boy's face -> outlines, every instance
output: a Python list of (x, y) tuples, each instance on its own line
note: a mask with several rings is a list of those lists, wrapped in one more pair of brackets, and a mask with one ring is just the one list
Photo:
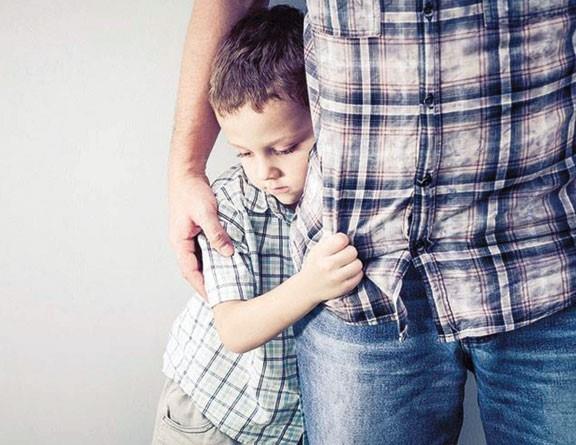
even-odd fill
[(235, 149), (249, 181), (260, 189), (274, 196), (282, 203), (289, 206), (296, 205), (302, 194), (306, 177), (309, 152), (315, 142), (309, 110), (304, 106), (288, 100), (270, 100), (265, 105), (261, 113), (254, 111), (249, 103), (232, 114), (223, 116), (216, 115), (222, 130), (229, 142)]

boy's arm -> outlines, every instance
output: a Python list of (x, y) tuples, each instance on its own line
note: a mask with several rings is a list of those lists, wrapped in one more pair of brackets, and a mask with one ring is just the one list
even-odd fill
[(225, 347), (233, 352), (244, 353), (261, 345), (275, 337), (283, 330), (290, 326), (314, 308), (319, 303), (345, 294), (354, 288), (362, 278), (362, 263), (357, 258), (356, 249), (350, 245), (347, 237), (343, 234), (335, 234), (322, 239), (310, 252), (303, 265), (302, 270), (272, 290), (258, 297), (242, 301), (229, 301), (218, 304), (214, 307), (215, 326)]
[(183, 52), (174, 127), (168, 166), (170, 213), (170, 241), (177, 255), (181, 272), (197, 291), (205, 295), (203, 280), (194, 237), (203, 230), (212, 246), (221, 253), (230, 255), (233, 251), (229, 238), (217, 219), (217, 205), (205, 174), (206, 163), (219, 131), (219, 127), (208, 102), (208, 84), (212, 62), (220, 42), (238, 20), (254, 7), (268, 5), (268, 0), (195, 0)]

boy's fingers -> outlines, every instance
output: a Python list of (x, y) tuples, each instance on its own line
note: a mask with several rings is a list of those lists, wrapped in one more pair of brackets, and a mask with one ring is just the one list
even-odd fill
[(335, 233), (337, 234), (324, 235), (318, 244), (320, 248), (325, 255), (332, 255), (340, 251), (346, 247), (349, 243), (349, 239), (345, 234), (341, 233)]
[(353, 262), (358, 256), (356, 248), (352, 245), (348, 245), (347, 247), (336, 253), (331, 256), (331, 261), (333, 261), (335, 266), (339, 268), (347, 265)]
[(361, 271), (355, 275), (347, 280), (345, 281), (345, 285), (348, 290), (347, 292), (348, 292), (355, 288), (361, 282), (364, 275), (362, 271)]
[(348, 264), (340, 269), (339, 273), (343, 280), (347, 280), (352, 278), (358, 275), (358, 273), (362, 272), (363, 264), (358, 258), (349, 264)]

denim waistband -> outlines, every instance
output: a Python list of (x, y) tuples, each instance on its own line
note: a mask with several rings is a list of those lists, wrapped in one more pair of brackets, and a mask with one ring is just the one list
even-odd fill
[[(352, 342), (359, 341), (376, 341), (384, 338), (397, 339), (399, 335), (397, 321), (393, 319), (385, 320), (373, 325), (348, 323), (329, 311), (324, 305), (320, 305), (294, 326), (296, 334), (310, 323), (323, 330), (331, 337)], [(410, 266), (404, 278), (401, 293), (401, 299), (407, 310), (409, 323), (409, 332), (435, 331), (432, 313), (427, 298), (424, 284), (419, 274), (414, 267)]]

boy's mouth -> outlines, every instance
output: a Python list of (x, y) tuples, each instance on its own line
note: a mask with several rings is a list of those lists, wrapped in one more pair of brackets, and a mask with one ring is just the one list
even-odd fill
[(269, 189), (271, 193), (281, 193), (286, 192), (290, 189), (289, 188), (288, 186), (280, 186), (282, 187), (277, 187)]

